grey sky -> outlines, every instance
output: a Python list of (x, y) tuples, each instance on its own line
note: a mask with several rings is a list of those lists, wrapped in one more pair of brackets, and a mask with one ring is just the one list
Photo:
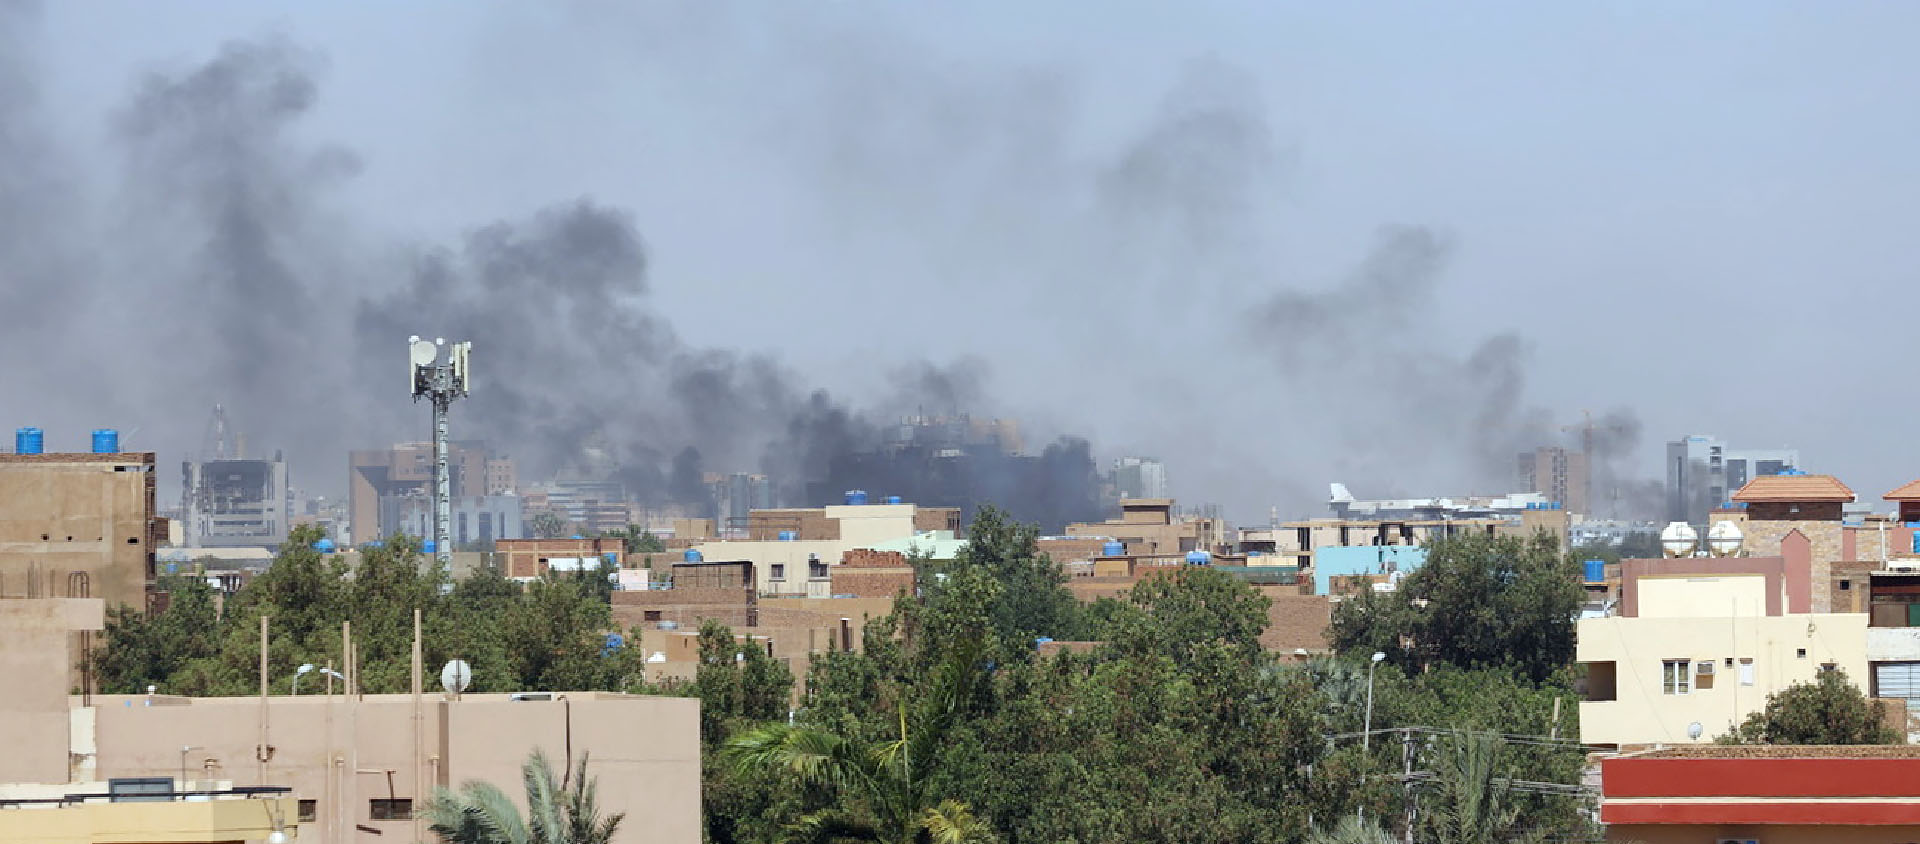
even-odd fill
[[(1749, 447), (1791, 445), (1871, 499), (1920, 472), (1897, 427), (1920, 403), (1894, 374), (1912, 333), (1920, 111), (1913, 108), (1915, 6), (1898, 4), (1487, 5), (1175, 4), (364, 4), (49, 2), (37, 28), (42, 107), (81, 192), (111, 198), (109, 121), (144, 71), (202, 63), (229, 39), (278, 35), (323, 57), (317, 104), (296, 130), (304, 141), (350, 148), (361, 168), (323, 203), (376, 250), (404, 242), (450, 242), (475, 226), (584, 196), (630, 212), (648, 247), (650, 303), (688, 343), (772, 352), (811, 381), (857, 401), (879, 392), (898, 363), (978, 358), (987, 368), (988, 411), (1018, 415), (1034, 431), (1087, 434), (1100, 455), (1159, 454), (1183, 500), (1222, 500), (1238, 520), (1315, 510), (1328, 481), (1346, 480), (1357, 494), (1444, 493), (1499, 486), (1461, 437), (1471, 415), (1435, 411), (1446, 395), (1389, 395), (1358, 380), (1287, 377), (1244, 316), (1277, 292), (1333, 290), (1367, 260), (1384, 226), (1428, 226), (1446, 243), (1429, 302), (1318, 341), (1399, 349), (1365, 373), (1436, 355), (1464, 362), (1485, 339), (1516, 332), (1528, 354), (1516, 419), (1570, 425), (1584, 409), (1631, 408), (1646, 428), (1634, 468), (1656, 476), (1663, 439), (1703, 431)], [(127, 419), (182, 440), (145, 443), (174, 453), (197, 445), (204, 404), (146, 399), (115, 412), (192, 418), (189, 424)], [(1153, 142), (1194, 107), (1245, 119), (1161, 147)], [(45, 417), (81, 425), (98, 396), (40, 395)], [(38, 425), (37, 409), (13, 399), (8, 422)], [(346, 323), (352, 296), (316, 305)], [(307, 475), (324, 489), (343, 471), (329, 465)]]

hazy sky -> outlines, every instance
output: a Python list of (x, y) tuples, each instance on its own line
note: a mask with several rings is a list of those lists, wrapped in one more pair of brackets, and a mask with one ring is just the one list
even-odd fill
[[(1160, 455), (1182, 500), (1225, 502), (1238, 520), (1316, 512), (1328, 481), (1346, 480), (1359, 496), (1494, 491), (1496, 470), (1473, 451), (1475, 407), (1503, 386), (1448, 387), (1491, 338), (1514, 337), (1524, 371), (1497, 423), (1529, 432), (1624, 408), (1645, 426), (1632, 470), (1656, 477), (1663, 440), (1702, 431), (1747, 447), (1797, 446), (1812, 470), (1834, 472), (1869, 499), (1920, 474), (1920, 450), (1897, 433), (1920, 400), (1895, 374), (1920, 315), (1912, 225), (1920, 198), (1917, 8), (1910, 4), (1771, 4), (775, 3), (248, 3), (53, 2), (23, 32), (39, 108), (73, 191), (112, 204), (113, 118), (146, 74), (194, 67), (235, 39), (281, 39), (316, 56), (317, 99), (295, 128), (300, 143), (349, 149), (359, 169), (329, 189), (323, 205), (371, 244), (453, 242), (476, 227), (582, 197), (629, 212), (648, 250), (648, 305), (689, 344), (771, 353), (808, 380), (858, 402), (904, 362), (975, 360), (984, 370), (985, 412), (1017, 415), (1035, 434), (1083, 433), (1101, 456)], [(162, 435), (163, 461), (197, 445), (205, 401), (142, 399), (138, 406), (55, 391), (23, 396), (18, 382), (1, 404), (10, 423), (88, 424), (90, 407), (109, 406)], [(1431, 237), (1431, 282), (1396, 307), (1368, 302), (1367, 266), (1405, 226)], [(316, 296), (317, 331), (351, 322), (355, 293)], [(1305, 302), (1314, 320), (1268, 319), (1270, 305)], [(202, 328), (145, 326), (155, 342)], [(356, 279), (342, 291), (379, 291), (380, 280)], [(339, 490), (330, 466), (312, 485)]]

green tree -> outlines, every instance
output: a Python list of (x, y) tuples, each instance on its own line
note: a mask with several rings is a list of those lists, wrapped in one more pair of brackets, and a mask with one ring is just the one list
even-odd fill
[(123, 605), (110, 610), (105, 627), (105, 639), (112, 646), (99, 648), (92, 656), (97, 687), (107, 693), (132, 694), (143, 693), (148, 685), (158, 685), (170, 693), (177, 692), (170, 680), (189, 665), (212, 659), (218, 652), (218, 617), (214, 589), (199, 577), (163, 576), (156, 581), (156, 588), (170, 598), (166, 611), (152, 615)]
[(528, 528), (532, 530), (536, 538), (547, 539), (563, 538), (569, 535), (570, 525), (567, 520), (557, 513), (549, 510), (540, 512), (534, 515), (529, 521)]
[(1343, 816), (1334, 826), (1316, 830), (1306, 838), (1306, 844), (1396, 844), (1396, 838), (1358, 815), (1358, 814)]
[(1762, 710), (1751, 714), (1738, 728), (1720, 739), (1723, 743), (1808, 745), (1885, 744), (1902, 743), (1903, 737), (1885, 724), (1877, 706), (1849, 680), (1844, 672), (1836, 669), (1821, 672), (1815, 682), (1795, 684), (1770, 696)]
[(1545, 830), (1528, 822), (1521, 803), (1515, 799), (1511, 776), (1501, 769), (1505, 742), (1496, 735), (1480, 733), (1453, 735), (1443, 742), (1432, 788), (1422, 799), (1432, 807), (1422, 824), (1427, 839), (1439, 844), (1493, 844), (1497, 842), (1537, 842), (1545, 839)]
[(940, 575), (977, 567), (1002, 588), (989, 613), (990, 622), (1001, 642), (1011, 647), (1029, 647), (1035, 638), (1078, 639), (1087, 637), (1080, 605), (1065, 587), (1066, 576), (1060, 565), (1037, 549), (1038, 526), (1017, 522), (997, 508), (987, 504), (979, 509), (967, 530), (967, 543), (950, 563), (939, 565), (924, 563), (922, 569)]
[(584, 752), (576, 767), (556, 784), (553, 770), (542, 753), (536, 749), (522, 767), (527, 812), (524, 818), (507, 795), (494, 784), (480, 780), (465, 782), (457, 792), (441, 788), (425, 808), (431, 831), (448, 844), (608, 844), (623, 821), (624, 813), (603, 814), (597, 804), (597, 782), (587, 776), (588, 759)]
[(772, 723), (729, 738), (723, 752), (733, 770), (749, 775), (779, 770), (807, 787), (824, 790), (832, 796), (826, 806), (803, 813), (786, 828), (788, 839), (798, 841), (860, 840), (904, 844), (970, 844), (995, 840), (990, 828), (976, 817), (965, 802), (937, 795), (932, 789), (948, 739), (984, 674), (982, 660), (986, 648), (979, 635), (946, 649), (944, 661), (923, 686), (905, 690), (896, 705), (897, 731), (885, 741), (868, 743), (823, 729)]
[(1404, 579), (1396, 592), (1366, 592), (1339, 605), (1328, 633), (1333, 646), (1344, 653), (1367, 654), (1380, 650), (1402, 668), (1413, 672), (1444, 663), (1464, 668), (1512, 668), (1537, 684), (1569, 666), (1574, 654), (1574, 621), (1583, 596), (1578, 562), (1558, 550), (1556, 539), (1542, 532), (1527, 538), (1470, 533), (1433, 542), (1423, 567)]
[(750, 640), (743, 642), (725, 625), (714, 619), (706, 619), (699, 632), (699, 662), (694, 685), (697, 696), (701, 699), (702, 734), (709, 747), (715, 747), (727, 734), (734, 721), (768, 721), (785, 718), (794, 682), (791, 672)]

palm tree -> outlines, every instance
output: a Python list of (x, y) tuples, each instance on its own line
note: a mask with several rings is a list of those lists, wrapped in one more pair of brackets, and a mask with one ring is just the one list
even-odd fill
[(521, 768), (529, 813), (524, 819), (503, 791), (490, 782), (469, 780), (456, 792), (441, 788), (426, 809), (431, 831), (448, 844), (609, 844), (625, 813), (602, 816), (598, 807), (596, 782), (586, 776), (587, 757), (584, 753), (577, 766), (558, 783), (542, 751), (535, 749)]
[(1542, 833), (1518, 829), (1522, 809), (1509, 779), (1499, 772), (1506, 741), (1496, 735), (1463, 732), (1449, 740), (1438, 768), (1433, 799), (1435, 808), (1429, 819), (1435, 842), (1442, 844), (1491, 844), (1497, 841), (1539, 841)]
[(1306, 840), (1308, 844), (1395, 844), (1393, 837), (1383, 830), (1366, 821), (1357, 815), (1350, 815), (1345, 817), (1334, 827), (1313, 831)]
[(986, 844), (995, 840), (991, 829), (961, 800), (937, 799), (929, 787), (941, 745), (979, 681), (983, 646), (978, 639), (957, 644), (933, 673), (925, 693), (911, 706), (903, 699), (898, 706), (898, 738), (866, 745), (823, 730), (777, 723), (765, 725), (729, 739), (722, 753), (738, 772), (786, 770), (810, 786), (830, 786), (847, 800), (839, 806), (805, 814), (788, 828), (789, 840), (811, 844), (839, 841), (868, 841), (886, 844)]

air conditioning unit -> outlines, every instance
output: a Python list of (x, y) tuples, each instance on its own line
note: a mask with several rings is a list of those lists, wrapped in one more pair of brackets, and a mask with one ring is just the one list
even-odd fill
[(1696, 663), (1696, 673), (1700, 675), (1711, 675), (1715, 674), (1716, 666), (1713, 660), (1704, 660)]

